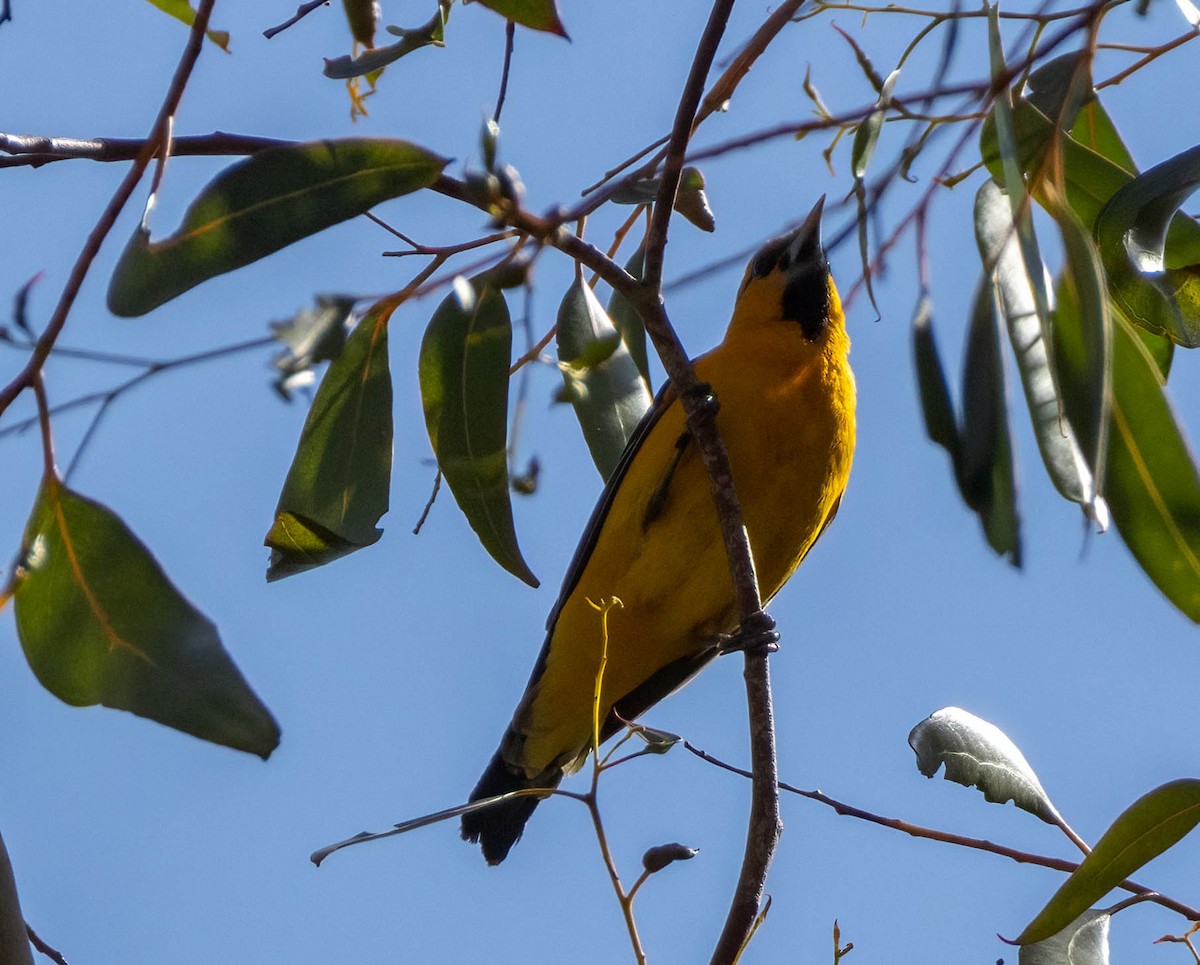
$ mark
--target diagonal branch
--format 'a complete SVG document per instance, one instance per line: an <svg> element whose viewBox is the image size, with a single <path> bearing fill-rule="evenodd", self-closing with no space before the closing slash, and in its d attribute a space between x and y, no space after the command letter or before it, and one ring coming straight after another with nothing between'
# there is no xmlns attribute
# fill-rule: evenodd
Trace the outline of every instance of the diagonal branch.
<svg viewBox="0 0 1200 965"><path fill-rule="evenodd" d="M21 392L33 384L53 348L93 261L144 172L166 137L193 68L199 56L215 0L200 0L187 42L148 139L143 142L134 162L90 233L74 265L55 309L24 368L0 393L0 415L4 412Z"/></svg>

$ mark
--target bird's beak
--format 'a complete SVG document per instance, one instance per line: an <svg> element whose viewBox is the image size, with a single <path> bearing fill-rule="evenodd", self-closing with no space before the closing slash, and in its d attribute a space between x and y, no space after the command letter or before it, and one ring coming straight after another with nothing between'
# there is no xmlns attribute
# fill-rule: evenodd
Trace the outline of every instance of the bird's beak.
<svg viewBox="0 0 1200 965"><path fill-rule="evenodd" d="M806 260L803 255L821 249L821 222L826 196L822 195L815 204L800 226L794 231L788 243L786 262L792 265L799 264Z"/></svg>

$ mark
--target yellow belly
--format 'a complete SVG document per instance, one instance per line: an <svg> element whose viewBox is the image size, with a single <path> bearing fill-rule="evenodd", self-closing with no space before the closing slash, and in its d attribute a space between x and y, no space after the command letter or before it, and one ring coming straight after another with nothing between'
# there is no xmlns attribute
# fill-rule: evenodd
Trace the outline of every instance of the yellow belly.
<svg viewBox="0 0 1200 965"><path fill-rule="evenodd" d="M716 635L735 631L738 619L727 561L707 477L695 446L690 444L672 478L662 512L645 526L646 503L667 472L685 424L681 407L673 403L647 437L620 486L577 583L554 624L544 672L525 697L513 723L520 741L505 754L531 777L553 766L576 767L592 742L592 700L602 649L601 615L589 604L617 597L624 604L609 611L607 653L600 708L601 722L614 704L668 664L708 649ZM695 362L698 377L712 385L721 404L716 424L727 447L764 600L771 599L800 563L835 511L849 474L854 444L854 386L843 343L807 357L790 357L770 331L724 344Z"/></svg>

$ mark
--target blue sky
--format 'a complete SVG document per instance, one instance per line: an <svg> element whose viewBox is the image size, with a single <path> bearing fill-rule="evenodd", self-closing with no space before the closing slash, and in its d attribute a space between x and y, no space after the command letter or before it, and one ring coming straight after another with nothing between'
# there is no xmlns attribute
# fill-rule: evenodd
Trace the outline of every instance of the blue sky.
<svg viewBox="0 0 1200 965"><path fill-rule="evenodd" d="M501 734L541 645L544 620L600 485L570 411L549 404L560 378L550 366L534 371L518 460L537 454L544 470L537 495L515 501L522 550L544 585L533 592L493 565L445 495L419 537L410 534L434 478L416 383L416 351L435 299L402 307L390 326L397 434L390 510L381 543L326 568L267 586L263 542L306 410L303 398L286 406L270 391L269 350L154 378L113 407L71 484L114 509L153 550L178 587L218 624L226 647L284 728L281 746L267 764L119 712L69 708L40 688L24 661L9 615L0 620L0 724L7 738L0 820L30 923L72 960L93 963L544 961L628 961L626 935L583 808L565 800L543 805L505 865L489 870L449 823L334 856L317 871L306 859L317 846L463 801ZM772 661L782 778L880 813L1069 858L1070 844L1027 814L917 773L905 736L940 706L960 705L1000 726L1022 749L1064 815L1090 840L1143 791L1196 771L1196 629L1150 586L1114 533L1084 540L1081 516L1046 481L1024 412L1015 411L1027 567L1020 573L993 557L955 491L945 456L924 438L911 367L908 328L917 293L912 245L904 243L877 284L881 321L860 297L847 313L859 390L859 449L838 521L772 607L784 644ZM994 934L1016 934L1060 882L1059 874L878 829L785 795L785 833L768 886L775 905L746 962L826 961L835 917L858 962L1016 962ZM320 76L321 59L347 51L346 27L335 4L268 42L260 31L292 15L294 2L218 6L214 25L232 31L232 56L206 48L177 120L178 134L225 130L297 139L356 135L403 136L464 163L477 162L477 130L495 102L504 24L480 5L454 8L445 49L425 49L387 70L367 118L351 125L344 86ZM562 3L572 42L520 30L501 138L502 159L521 170L533 211L564 202L668 127L700 26L699 14L669 3ZM148 128L186 36L181 26L143 2L110 7L14 0L14 20L0 27L0 75L6 131L74 136L141 136ZM140 320L113 319L103 306L107 277L139 214L143 185L89 275L61 344L168 358L254 337L325 292L382 293L405 285L417 265L378 256L396 241L362 218L194 290ZM720 928L741 857L748 786L679 751L613 771L602 787L603 809L622 876L632 882L644 848L674 839L702 849L697 859L659 874L638 896L638 918L651 962L705 961ZM757 243L806 212L820 193L838 201L850 187L847 138L827 169L818 137L780 140L703 165L718 227L712 236L677 222L667 252L668 280ZM790 28L742 85L728 112L705 124L701 144L806 116L805 66L834 111L866 105L874 96L829 20L853 32L883 70L889 70L913 26L847 12ZM41 272L30 317L44 323L82 241L122 174L122 166L78 161L0 172L0 298ZM1146 167L1195 143L1191 46L1104 96L1138 161ZM969 216L977 178L939 197L931 227L935 323L945 358L956 369L978 260ZM739 660L723 660L645 718L736 764L745 761L745 712ZM669 292L668 308L688 349L698 354L721 338L741 266ZM438 196L412 196L382 206L376 213L426 244L447 244L484 231L479 214ZM14 553L36 490L41 458L35 434L0 438L4 482L0 527ZM171 163L152 226L164 235L223 160L179 158ZM1137 877L1186 902L1200 903L1194 843L1186 842ZM1116 918L1113 957L1146 957L1145 944L1182 923L1148 905ZM1122 8L1109 21L1121 42L1160 42L1186 27L1172 4L1158 2L1144 21ZM46 372L52 403L113 383L122 371L55 358ZM569 262L550 253L538 263L532 329L544 332L572 275ZM1170 388L1178 411L1193 425L1200 388L1192 358L1180 355ZM987 72L984 34L966 29L957 67L965 79ZM55 420L60 463L66 465L89 420L80 413ZM766 8L746 3L730 25L725 55L753 31ZM881 211L889 224L914 203L925 182L895 193ZM849 244L831 254L843 291L859 272ZM388 2L384 22L416 25L429 11ZM603 245L626 209L594 217L589 236ZM926 86L928 59L901 77L898 93ZM0 346L0 379L8 381L24 358ZM878 150L892 152L906 132L886 128ZM4 421L33 411L26 396ZM927 180L939 151L913 173Z"/></svg>

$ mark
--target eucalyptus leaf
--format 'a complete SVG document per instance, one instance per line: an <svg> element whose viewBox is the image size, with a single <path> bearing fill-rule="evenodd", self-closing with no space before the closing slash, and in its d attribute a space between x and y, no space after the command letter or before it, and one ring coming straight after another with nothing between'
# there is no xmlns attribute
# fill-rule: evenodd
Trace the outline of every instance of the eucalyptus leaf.
<svg viewBox="0 0 1200 965"><path fill-rule="evenodd" d="M933 331L932 299L926 294L922 294L913 318L913 351L918 383L918 394L928 437L950 454L956 473L961 459L961 441L953 403L938 351Z"/></svg>
<svg viewBox="0 0 1200 965"><path fill-rule="evenodd" d="M0 837L0 961L7 965L33 965L33 958L26 926L21 909L13 869L2 837Z"/></svg>
<svg viewBox="0 0 1200 965"><path fill-rule="evenodd" d="M112 511L71 491L52 476L44 480L25 531L21 555L12 580L17 632L28 662L41 683L64 702L78 707L98 704L136 714L212 742L268 758L279 742L279 727L224 650L214 625L178 592L148 550Z"/></svg>
<svg viewBox="0 0 1200 965"><path fill-rule="evenodd" d="M1166 250L1169 229L1181 204L1200 186L1200 145L1153 167L1115 192L1102 209L1095 224L1095 235L1101 251L1113 298L1129 319L1188 348L1200 347L1200 250L1195 263L1175 268L1167 267Z"/></svg>
<svg viewBox="0 0 1200 965"><path fill-rule="evenodd" d="M264 541L272 550L266 579L273 581L319 566L376 542L383 533L376 525L388 508L393 449L392 386L388 360L388 310L374 310L360 322L324 376L302 430L298 447L278 502L273 523Z"/></svg>
<svg viewBox="0 0 1200 965"><path fill-rule="evenodd" d="M442 0L432 18L420 27L410 29L389 27L388 32L402 39L393 44L382 46L366 45L370 48L356 55L325 59L323 72L325 76L334 79L347 79L367 75L379 71L410 53L426 46L444 46L444 27L449 15L450 5L446 0Z"/></svg>
<svg viewBox="0 0 1200 965"><path fill-rule="evenodd" d="M988 181L978 191L975 206L975 225L977 240L985 269L993 272L1040 452L1052 482L1064 497L1080 504L1087 516L1103 526L1107 520L1107 508L1098 493L1094 478L1068 419L1064 418L1060 395L1038 312L1030 274L1015 234L1010 207L994 182ZM1033 269L1045 286L1045 268L1039 264Z"/></svg>
<svg viewBox="0 0 1200 965"><path fill-rule="evenodd" d="M565 381L572 388L571 401L593 459L603 478L607 479L616 467L631 435L652 402L646 383L621 335L586 282L577 277L560 304L557 321L557 341L559 358Z"/></svg>
<svg viewBox="0 0 1200 965"><path fill-rule="evenodd" d="M857 126L851 149L851 161L852 173L855 178L861 178L865 175L879 137L900 71L898 69L892 71L882 83L877 102L877 108L873 111Z"/></svg>
<svg viewBox="0 0 1200 965"><path fill-rule="evenodd" d="M363 213L383 201L427 187L435 181L448 161L417 146L401 140L357 138L306 143L267 149L228 167L204 188L186 212L182 226L165 240L152 242L145 224L138 227L118 262L108 289L108 307L115 315L127 317L145 314L206 280L251 263L319 231Z"/></svg>
<svg viewBox="0 0 1200 965"><path fill-rule="evenodd" d="M317 296L315 307L303 309L290 319L270 322L271 334L286 347L272 362L279 374L274 383L277 392L286 400L291 401L291 391L300 385L312 382L312 368L319 363L332 360L340 354L346 342L347 327L353 322L353 309L357 299L343 296Z"/></svg>
<svg viewBox="0 0 1200 965"><path fill-rule="evenodd" d="M343 9L354 40L358 43L368 48L373 46L375 33L381 13L378 0L342 0Z"/></svg>
<svg viewBox="0 0 1200 965"><path fill-rule="evenodd" d="M1109 932L1111 915L1104 911L1090 908L1059 932L1035 944L1022 946L1018 954L1018 965L1109 965Z"/></svg>
<svg viewBox="0 0 1200 965"><path fill-rule="evenodd" d="M618 330L646 385L648 391L652 393L653 389L650 376L647 349L647 338L643 319L637 309L621 292L614 290L611 295L607 307L609 317ZM641 281L644 269L644 245L640 245L624 266L626 272L636 279Z"/></svg>
<svg viewBox="0 0 1200 965"><path fill-rule="evenodd" d="M560 18L555 0L477 0L480 4L500 14L507 19L534 30L549 32L568 39L568 35Z"/></svg>
<svg viewBox="0 0 1200 965"><path fill-rule="evenodd" d="M1066 880L1046 905L1015 940L1025 946L1042 941L1061 931L1106 894L1151 860L1175 845L1200 822L1200 779L1181 779L1163 785L1141 797L1118 817L1075 871Z"/></svg>
<svg viewBox="0 0 1200 965"><path fill-rule="evenodd" d="M425 332L419 355L419 380L427 429L437 462L461 510L491 556L504 568L531 586L539 585L519 550L512 514L507 457L507 416L512 333L510 316L503 294L479 278L472 283L460 278L434 313Z"/></svg>
<svg viewBox="0 0 1200 965"><path fill-rule="evenodd" d="M960 708L948 707L936 712L912 729L908 741L916 755L919 771L931 779L944 764L946 779L969 787L976 786L990 803L1011 802L1048 823L1059 825L1061 820L1036 775L1016 745L996 726Z"/></svg>
<svg viewBox="0 0 1200 965"><path fill-rule="evenodd" d="M187 0L147 0L150 4L190 27L195 23L196 11ZM207 38L227 53L229 52L230 33L225 31L209 29L205 31Z"/></svg>
<svg viewBox="0 0 1200 965"><path fill-rule="evenodd" d="M1187 441L1165 393L1161 364L1147 347L1145 330L1136 329L1118 315L1114 320L1112 352L1112 391L1105 490L1116 528L1146 574L1177 608L1191 619L1200 623L1200 475ZM1085 407L1089 396L1081 315L1072 285L1059 283L1055 325L1055 360L1063 390L1064 407L1069 416Z"/></svg>

